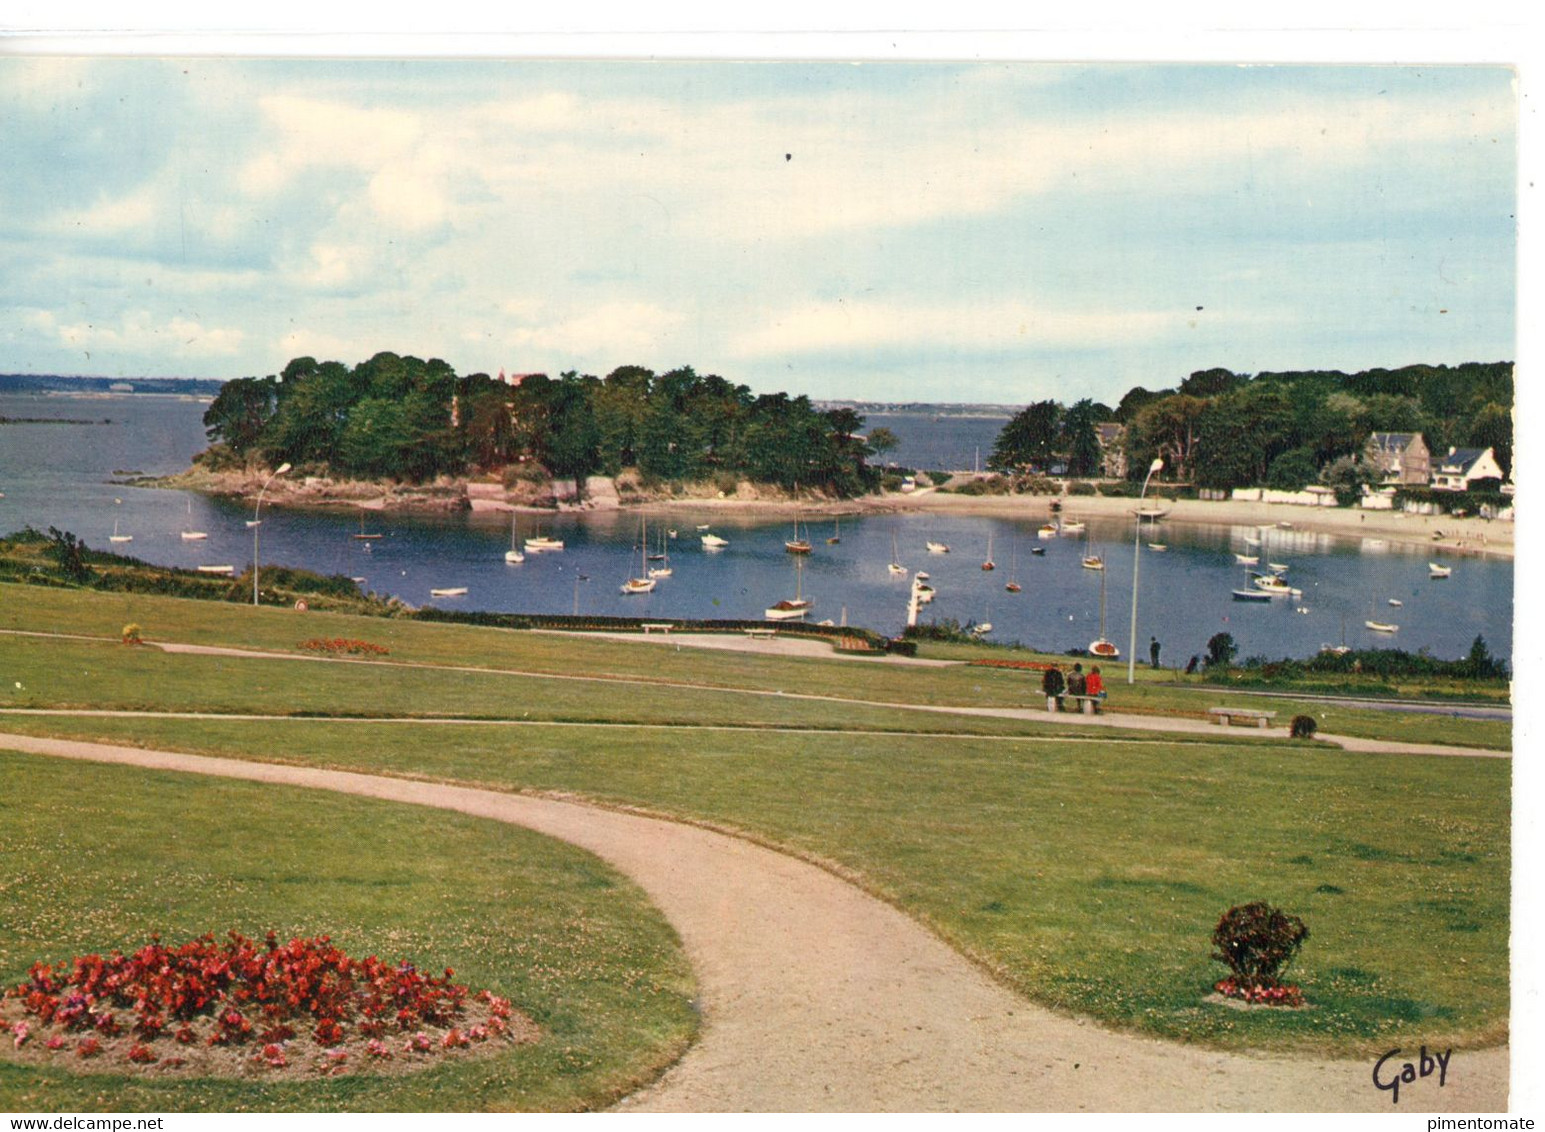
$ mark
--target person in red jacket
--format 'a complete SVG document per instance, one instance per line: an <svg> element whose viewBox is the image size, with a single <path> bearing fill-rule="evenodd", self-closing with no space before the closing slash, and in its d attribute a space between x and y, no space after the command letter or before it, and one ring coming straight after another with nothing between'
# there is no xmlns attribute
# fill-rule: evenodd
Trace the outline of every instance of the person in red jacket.
<svg viewBox="0 0 1545 1132"><path fill-rule="evenodd" d="M1105 700L1106 692L1099 666L1093 666L1086 679L1085 691L1088 696L1095 697L1100 701ZM1098 712L1100 706L1097 702L1094 709Z"/></svg>

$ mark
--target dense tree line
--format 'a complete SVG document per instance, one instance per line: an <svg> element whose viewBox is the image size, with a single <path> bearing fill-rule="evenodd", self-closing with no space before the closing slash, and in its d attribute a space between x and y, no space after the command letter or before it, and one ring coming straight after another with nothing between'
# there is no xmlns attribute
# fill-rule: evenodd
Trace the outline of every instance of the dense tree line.
<svg viewBox="0 0 1545 1132"><path fill-rule="evenodd" d="M1192 373L1175 388L1152 391L1136 386L1112 410L1084 399L1067 408L1052 400L1032 404L1015 416L1000 434L991 465L1002 470L1065 463L1069 475L1089 475L1098 470L1098 450L1090 451L1094 422L1113 421L1124 424L1128 475L1140 478L1156 455L1165 460L1165 478L1218 488L1261 485L1293 491L1317 481L1351 492L1373 475L1361 456L1372 432L1421 432L1435 460L1453 447L1492 447L1505 473L1511 474L1512 441L1513 363L1500 362L1376 369L1350 374L1337 371L1262 372L1253 376L1218 368Z"/></svg>
<svg viewBox="0 0 1545 1132"><path fill-rule="evenodd" d="M226 382L203 418L207 434L220 450L238 458L322 468L343 476L421 481L438 475L493 470L522 461L535 461L557 476L580 478L634 468L651 480L694 480L725 476L852 495L873 488L878 476L864 464L871 450L860 435L863 419L851 409L818 411L805 396L753 395L747 387L685 367L660 374L639 366L622 366L603 378L570 372L555 379L537 373L512 386L482 373L461 377L446 362L380 353L354 367L302 357L290 361L279 375Z"/></svg>

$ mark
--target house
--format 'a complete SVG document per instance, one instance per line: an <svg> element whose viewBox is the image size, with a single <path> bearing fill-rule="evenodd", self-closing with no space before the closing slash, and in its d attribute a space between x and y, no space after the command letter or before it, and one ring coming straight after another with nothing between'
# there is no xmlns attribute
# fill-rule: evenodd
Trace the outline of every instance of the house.
<svg viewBox="0 0 1545 1132"><path fill-rule="evenodd" d="M1096 437L1101 451L1101 474L1107 478L1124 479L1126 474L1126 456L1124 442L1126 430L1124 425L1113 422L1095 424Z"/></svg>
<svg viewBox="0 0 1545 1132"><path fill-rule="evenodd" d="M1370 436L1364 449L1366 460L1380 470L1383 483L1426 485L1431 477L1431 454L1421 433L1374 432Z"/></svg>
<svg viewBox="0 0 1545 1132"><path fill-rule="evenodd" d="M1459 491L1469 490L1475 481L1485 479L1503 480L1504 476L1491 447L1480 449L1451 447L1447 455L1437 458L1430 485L1436 490Z"/></svg>

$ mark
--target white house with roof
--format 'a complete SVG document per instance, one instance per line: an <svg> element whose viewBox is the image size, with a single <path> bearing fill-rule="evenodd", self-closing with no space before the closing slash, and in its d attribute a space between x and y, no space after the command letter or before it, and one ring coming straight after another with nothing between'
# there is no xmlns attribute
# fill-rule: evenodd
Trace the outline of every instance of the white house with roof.
<svg viewBox="0 0 1545 1132"><path fill-rule="evenodd" d="M1489 479L1503 480L1504 476L1491 447L1481 448L1451 448L1446 455L1438 458L1434 461L1431 485L1435 490L1466 491L1476 480Z"/></svg>

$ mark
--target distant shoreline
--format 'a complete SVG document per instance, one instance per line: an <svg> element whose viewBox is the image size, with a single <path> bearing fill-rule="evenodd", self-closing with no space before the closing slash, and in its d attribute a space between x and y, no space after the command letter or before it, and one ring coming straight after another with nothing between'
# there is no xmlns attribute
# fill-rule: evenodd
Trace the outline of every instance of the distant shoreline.
<svg viewBox="0 0 1545 1132"><path fill-rule="evenodd" d="M499 483L447 478L419 485L287 476L269 480L265 501L271 506L324 510L366 510L382 513L447 513L466 510L488 513L575 514L624 510L703 511L754 516L876 515L929 512L1040 523L1053 519L1052 501L1061 503L1061 518L1135 519L1136 499L1077 495L967 495L924 488L912 493L891 492L848 499L809 497L793 499L779 489L743 484L735 494L710 493L690 495L620 493L610 477L589 477L584 501L552 504L572 489L571 483L521 483L508 488ZM1382 540L1405 547L1425 547L1435 554L1513 559L1514 522L1390 511L1237 501L1168 500L1157 492L1146 497L1143 506L1167 509L1163 523L1277 528L1354 539ZM164 487L226 497L254 499L268 477L246 472L211 473L194 467L179 475L135 480L137 486ZM1163 538L1145 534L1144 542L1163 542Z"/></svg>

